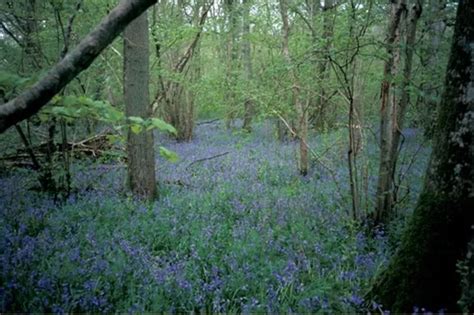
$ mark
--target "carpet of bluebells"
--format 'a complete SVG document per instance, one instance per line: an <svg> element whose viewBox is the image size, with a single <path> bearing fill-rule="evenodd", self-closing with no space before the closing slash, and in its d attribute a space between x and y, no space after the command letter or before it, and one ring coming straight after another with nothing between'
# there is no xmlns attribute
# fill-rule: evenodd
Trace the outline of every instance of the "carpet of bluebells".
<svg viewBox="0 0 474 315"><path fill-rule="evenodd" d="M179 154L180 161L174 164L157 157L157 176L160 182L160 199L152 203L143 203L131 197L125 189L125 167L112 161L78 161L73 169L73 192L66 201L57 204L47 195L30 190L36 179L31 171L18 169L0 176L0 312L186 312L352 312L364 302L363 297L375 276L385 266L391 250L389 237L380 231L368 239L348 213L351 208L346 157L345 130L313 137L311 144L320 155L320 162L315 161L308 177L299 176L296 167L296 143L276 141L270 121L258 125L250 135L237 131L226 131L220 123L204 124L197 127L195 139L189 143L178 143L163 136L158 137L156 146L163 145ZM405 145L399 166L405 174L403 186L410 189L401 210L412 208L420 187L430 148L420 146L422 135L407 129ZM367 199L373 199L376 175L378 150L376 139L364 144L363 153L370 157L361 163L366 169ZM372 303L373 307L382 310L383 306ZM217 155L221 156L210 159L192 162Z"/></svg>

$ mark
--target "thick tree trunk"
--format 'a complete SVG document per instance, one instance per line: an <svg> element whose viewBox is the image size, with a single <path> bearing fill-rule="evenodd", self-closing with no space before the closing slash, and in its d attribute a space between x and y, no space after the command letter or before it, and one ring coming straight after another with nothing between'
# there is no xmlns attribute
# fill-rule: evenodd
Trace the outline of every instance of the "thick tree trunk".
<svg viewBox="0 0 474 315"><path fill-rule="evenodd" d="M393 144L393 132L396 120L396 114L397 99L395 93L396 84L394 80L399 71L400 63L400 52L401 26L406 10L406 5L405 0L396 0L391 3L391 10L388 30L386 43L387 47L388 59L385 63L384 70L384 76L381 88L381 102L380 145L380 160L376 199L376 207L374 217L375 224L386 223L392 215L392 190L393 188L391 151Z"/></svg>
<svg viewBox="0 0 474 315"><path fill-rule="evenodd" d="M146 12L145 12L125 28L124 35L124 98L127 117L135 116L145 119L149 118L152 111L149 100L149 56L148 21ZM128 179L131 190L135 195L149 199L154 199L156 192L155 167L155 161L153 135L153 131L144 130L137 134L128 130L127 149Z"/></svg>
<svg viewBox="0 0 474 315"><path fill-rule="evenodd" d="M280 0L280 11L282 19L282 33L283 37L282 42L282 51L289 73L292 86L292 96L293 102L297 115L297 135L299 139L299 171L301 175L307 175L309 167L309 162L307 142L308 124L307 111L300 99L300 86L297 74L293 66L289 50L289 38L290 28L288 18L288 3L284 0Z"/></svg>
<svg viewBox="0 0 474 315"><path fill-rule="evenodd" d="M408 225L399 247L385 271L376 282L369 296L373 300L393 312L411 312L415 305L433 311L443 310L449 312L458 312L457 300L461 297L460 278L457 272L457 262L465 257L468 241L473 238L474 210L474 190L473 186L474 170L474 21L474 0L460 0L455 30L447 72L445 91L439 109L434 147L422 192L412 218Z"/></svg>
<svg viewBox="0 0 474 315"><path fill-rule="evenodd" d="M0 133L4 132L9 127L35 114L55 95L71 81L76 76L90 65L93 61L121 32L129 23L143 12L150 6L156 2L156 0L122 0L119 5L108 14L97 27L84 38L75 49L69 53L49 71L50 72L29 89L0 107Z"/></svg>

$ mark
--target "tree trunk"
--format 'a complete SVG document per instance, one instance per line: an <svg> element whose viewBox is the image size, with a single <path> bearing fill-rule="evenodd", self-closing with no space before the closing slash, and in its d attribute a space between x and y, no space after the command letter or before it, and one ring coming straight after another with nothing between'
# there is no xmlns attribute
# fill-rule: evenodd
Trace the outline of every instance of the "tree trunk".
<svg viewBox="0 0 474 315"><path fill-rule="evenodd" d="M147 120L151 115L151 108L149 100L149 53L148 24L147 13L145 12L125 28L124 35L124 98L127 117L136 116ZM128 133L127 146L128 181L132 191L135 195L149 199L154 199L156 192L155 165L153 130L144 130L138 133L134 133L129 129Z"/></svg>
<svg viewBox="0 0 474 315"><path fill-rule="evenodd" d="M228 24L227 41L226 45L227 50L226 59L226 81L227 85L226 90L226 101L229 102L226 120L226 126L229 130L232 126L235 118L237 114L236 101L235 85L237 82L236 75L238 56L238 38L237 34L238 30L238 0L225 0L225 5Z"/></svg>
<svg viewBox="0 0 474 315"><path fill-rule="evenodd" d="M461 0L459 4L453 40L446 78L445 91L440 105L433 150L423 189L412 217L402 238L401 244L386 269L375 283L369 295L370 298L392 312L411 312L415 305L432 311L459 312L457 301L461 297L460 278L457 272L457 262L466 257L467 245L473 236L474 212L474 190L473 186L474 170L474 21L474 0Z"/></svg>
<svg viewBox="0 0 474 315"><path fill-rule="evenodd" d="M397 101L395 93L396 82L393 80L399 72L400 60L401 23L406 12L406 7L405 0L396 0L391 3L391 11L386 43L387 47L388 59L385 63L384 70L384 76L381 89L381 98L382 102L381 107L380 142L380 161L376 200L376 207L374 217L375 224L387 223L392 215L392 189L393 185L392 176L392 171L391 151L393 144L393 132L397 115L396 110Z"/></svg>
<svg viewBox="0 0 474 315"><path fill-rule="evenodd" d="M35 72L39 71L42 67L41 56L41 46L39 38L38 29L38 21L36 11L37 13L36 7L37 8L36 0L26 0L24 4L25 4L25 8L26 20L23 29L24 33L24 37L23 50L24 58L22 58L22 73L26 75L30 75L32 71Z"/></svg>
<svg viewBox="0 0 474 315"><path fill-rule="evenodd" d="M308 125L307 111L300 100L300 86L297 74L293 66L289 50L289 38L290 28L288 18L288 3L284 0L280 0L280 11L282 19L282 33L283 37L282 42L282 51L290 77L292 84L292 96L293 102L297 115L297 135L299 139L299 171L301 175L307 175L309 166L307 141Z"/></svg>
<svg viewBox="0 0 474 315"><path fill-rule="evenodd" d="M404 124L405 115L409 104L409 89L412 77L412 69L414 49L416 37L417 23L422 11L422 0L417 0L409 6L406 21L406 38L404 48L404 65L402 74L403 78L400 86L401 94L396 109L393 131L392 147L390 152L391 168L391 180L394 180L399 153L400 141ZM393 182L393 192L391 197L393 202L397 202L397 192L398 188L395 182Z"/></svg>
<svg viewBox="0 0 474 315"><path fill-rule="evenodd" d="M323 22L323 30L322 34L323 48L322 46L323 54L318 66L319 81L320 83L316 90L319 90L319 94L316 98L317 103L315 117L315 127L322 131L326 129L330 125L327 120L326 113L328 98L326 86L328 84L330 77L330 73L328 65L330 50L332 45L334 24L334 0L325 0L322 8ZM313 45L316 45L321 39L317 37L313 36Z"/></svg>
<svg viewBox="0 0 474 315"><path fill-rule="evenodd" d="M170 72L175 74L167 82L162 75L159 75L160 86L153 102L156 109L158 105L162 105L161 112L167 121L175 127L177 131L176 138L179 141L188 141L192 140L195 123L195 117L194 94L190 85L192 84L186 84L184 78L187 78L186 82L193 82L199 79L201 74L199 62L199 56L200 50L199 46L202 33L209 11L212 6L212 2L206 7L202 1L197 1L194 6L193 17L197 31L192 41L187 46L185 51L179 56L181 52L178 48L172 53L171 59L178 59L175 64L171 66ZM161 59L160 52L160 45L157 33L153 34L155 45L156 54L159 64ZM180 19L182 23L186 23L185 14L185 4L181 2L180 11L177 15ZM176 80L177 76L182 76L181 80ZM195 63L190 62L197 57ZM154 15L156 17L156 10Z"/></svg>
<svg viewBox="0 0 474 315"><path fill-rule="evenodd" d="M425 46L425 50L423 54L426 59L421 61L424 68L424 73L427 74L428 80L422 84L423 96L419 98L421 102L422 119L421 124L425 131L425 135L431 138L434 132L434 124L436 117L436 109L440 98L442 87L439 78L443 76L440 65L444 61L440 50L444 39L444 34L446 27L446 23L444 19L445 15L446 0L429 0L427 10L429 15L428 20L427 32L428 36Z"/></svg>
<svg viewBox="0 0 474 315"><path fill-rule="evenodd" d="M252 76L253 78L252 71L251 48L251 43L249 38L250 32L250 12L251 2L248 0L243 0L243 34L242 53L242 57L244 62L245 80L247 84L251 84ZM243 129L248 132L252 131L251 130L251 125L254 112L254 106L253 101L251 95L247 95L244 104L244 112ZM251 91L247 91L247 93L251 93Z"/></svg>
<svg viewBox="0 0 474 315"><path fill-rule="evenodd" d="M110 12L95 29L88 34L79 44L78 46L69 53L48 72L45 76L29 89L7 103L0 106L0 134L8 128L38 112L46 103L82 71L88 68L93 61L121 32L129 23L143 12L150 6L156 2L156 0L122 0L117 7Z"/></svg>

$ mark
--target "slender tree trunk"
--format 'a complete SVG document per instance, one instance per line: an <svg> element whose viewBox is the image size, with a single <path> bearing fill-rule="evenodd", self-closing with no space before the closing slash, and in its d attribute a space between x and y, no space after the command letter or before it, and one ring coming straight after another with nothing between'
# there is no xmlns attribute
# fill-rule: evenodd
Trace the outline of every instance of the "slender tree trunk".
<svg viewBox="0 0 474 315"><path fill-rule="evenodd" d="M64 199L68 197L71 191L71 186L70 157L67 133L67 124L65 120L61 118L59 121L59 126L61 137L61 143L60 147L62 162L62 169L58 180L57 181L57 191L62 194L62 198ZM59 55L59 60L63 59L66 55L69 49L71 39L73 23L75 19L77 11L81 8L82 2L84 0L78 0L75 7L76 11L69 18L66 28L65 29L61 19L61 13L59 9L55 8L55 12L57 24L57 27L62 35L63 47ZM65 90L63 89L60 94L63 97ZM54 139L54 132L53 134L53 141ZM53 123L55 123L53 119Z"/></svg>
<svg viewBox="0 0 474 315"><path fill-rule="evenodd" d="M406 21L406 38L404 46L404 65L402 73L403 77L400 88L401 92L396 109L394 126L393 127L393 134L392 145L390 153L391 167L391 180L393 181L395 177L396 165L398 160L400 143L406 113L410 99L409 90L412 77L412 69L414 49L416 37L417 23L422 11L422 0L417 0L409 6ZM397 188L396 183L393 183L393 190L392 199L395 203L397 199Z"/></svg>
<svg viewBox="0 0 474 315"><path fill-rule="evenodd" d="M411 312L415 305L431 311L460 312L457 302L461 295L460 278L457 269L457 262L466 257L467 245L473 236L474 214L474 189L473 185L474 171L474 10L474 0L460 0L449 62L446 77L445 91L439 109L432 155L426 175L423 189L412 217L402 238L401 244L386 269L375 283L368 297L392 312Z"/></svg>
<svg viewBox="0 0 474 315"><path fill-rule="evenodd" d="M354 94L354 85L350 88L352 91L349 96L349 105L348 124L349 138L348 159L349 181L352 203L352 216L355 221L359 219L360 214L359 171L358 173L357 157L360 149L361 135L361 129L358 112L358 101ZM353 76L355 76L355 63L352 68Z"/></svg>
<svg viewBox="0 0 474 315"><path fill-rule="evenodd" d="M251 84L252 78L253 77L252 72L251 47L251 43L249 38L250 32L250 14L251 0L243 0L243 34L242 53L242 57L244 62L245 80L247 84ZM250 132L251 128L252 119L254 114L254 106L253 101L251 95L247 95L244 104L244 116L243 127L242 127L245 131ZM249 93L250 91L246 92Z"/></svg>
<svg viewBox="0 0 474 315"><path fill-rule="evenodd" d="M188 141L192 140L195 121L194 94L191 88L182 80L176 80L176 76L188 77L186 82L197 80L200 75L199 54L199 50L200 40L209 11L212 6L212 2L206 6L200 1L196 1L194 8L194 18L197 31L192 41L186 46L186 50L179 57L180 51L178 48L171 57L173 63L176 61L172 59L178 59L175 64L171 66L171 71L176 75L166 82L163 76L159 75L159 88L154 100L154 112L161 103L162 106L162 113L166 120L175 127L177 131L176 138L179 141ZM156 57L160 60L161 52L160 44L158 36L155 31L153 35L155 46ZM183 24L187 22L184 16L184 3L181 4L178 15ZM191 61L197 56L198 59L193 63ZM153 15L156 16L156 9Z"/></svg>
<svg viewBox="0 0 474 315"><path fill-rule="evenodd" d="M403 38L404 49L403 54L404 65L402 70L399 69L402 55L400 48L397 48L393 58L391 77L392 75L391 90L382 90L382 99L387 92L389 100L385 107L385 111L382 111L381 134L381 157L379 178L377 196L377 205L375 219L375 224L383 224L388 222L393 215L393 210L397 197L397 187L394 181L396 169L396 164L398 159L401 134L403 126L404 118L409 102L409 87L411 83L411 77L414 47L416 36L417 23L422 11L422 0L415 0L407 6L405 3L399 3L399 10L402 10L402 19L398 21L398 26L396 31L399 45ZM402 78L399 88L399 96L395 91L397 84L393 82L393 77L398 76L400 72Z"/></svg>
<svg viewBox="0 0 474 315"><path fill-rule="evenodd" d="M232 127L233 122L236 116L238 110L236 107L236 95L235 90L236 78L238 55L238 38L237 34L238 30L238 15L237 9L239 4L238 0L225 0L225 5L228 23L227 41L226 80L227 85L226 92L226 101L229 102L226 120L226 126L228 129Z"/></svg>
<svg viewBox="0 0 474 315"><path fill-rule="evenodd" d="M320 86L315 90L319 90L319 94L317 98L317 111L314 115L317 117L316 126L319 130L323 130L327 127L328 123L326 115L326 112L328 100L328 94L326 90L326 86L329 81L330 75L328 64L328 58L332 44L334 23L334 16L333 12L334 0L325 0L322 13L323 15L323 27L322 34L323 48L322 46L323 55L321 60L318 65L318 73L320 77ZM313 39L314 45L321 40L318 38Z"/></svg>
<svg viewBox="0 0 474 315"><path fill-rule="evenodd" d="M43 64L40 40L39 39L37 9L37 0L24 0L26 19L23 29L25 34L23 46L22 71L27 75L41 71ZM48 134L47 145L45 155L38 171L38 178L42 190L56 195L58 189L56 180L53 176L54 163L53 156L55 153L55 142L56 120L53 118L47 121Z"/></svg>
<svg viewBox="0 0 474 315"><path fill-rule="evenodd" d="M434 123L436 116L436 109L439 101L442 88L439 79L442 75L440 69L440 65L443 61L441 51L442 43L446 27L444 19L446 13L443 12L446 5L446 0L429 0L426 10L429 15L427 29L428 41L425 45L425 51L423 54L426 59L421 61L424 67L424 71L428 76L428 80L422 84L423 96L419 98L422 102L421 106L422 112L422 125L425 131L426 136L431 137L434 132Z"/></svg>
<svg viewBox="0 0 474 315"><path fill-rule="evenodd" d="M145 119L149 118L152 111L149 100L149 55L148 22L146 11L127 26L124 32L124 98L127 117L135 116ZM156 196L155 160L153 134L152 130L148 131L144 130L137 134L128 130L127 149L128 179L131 190L136 195L148 199L152 199Z"/></svg>
<svg viewBox="0 0 474 315"><path fill-rule="evenodd" d="M26 21L23 28L24 39L23 46L22 71L26 75L30 75L31 71L35 72L39 71L42 67L41 48L38 31L37 6L36 0L25 0L25 7Z"/></svg>
<svg viewBox="0 0 474 315"><path fill-rule="evenodd" d="M387 47L388 59L385 63L384 70L384 76L381 88L381 102L380 147L380 160L378 184L377 183L376 207L374 217L375 224L386 223L392 215L392 188L393 190L391 152L393 144L393 132L395 125L397 113L396 114L397 98L395 92L396 84L394 79L399 72L400 62L400 55L401 27L403 19L406 13L406 5L405 0L396 0L391 3L391 10L388 30L386 43Z"/></svg>
<svg viewBox="0 0 474 315"><path fill-rule="evenodd" d="M307 110L300 99L300 85L297 74L293 66L289 50L289 40L290 28L288 18L288 5L287 0L280 0L280 11L282 19L282 32L283 36L282 43L282 51L289 73L292 84L292 99L297 115L297 135L299 139L299 171L301 175L307 175L309 167L309 162L307 142L308 125Z"/></svg>

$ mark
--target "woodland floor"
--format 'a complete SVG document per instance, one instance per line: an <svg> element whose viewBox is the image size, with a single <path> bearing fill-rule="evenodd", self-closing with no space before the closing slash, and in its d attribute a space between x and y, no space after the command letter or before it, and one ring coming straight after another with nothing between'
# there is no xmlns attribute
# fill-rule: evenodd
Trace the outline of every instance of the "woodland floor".
<svg viewBox="0 0 474 315"><path fill-rule="evenodd" d="M125 167L107 160L76 162L73 167L73 194L64 202L56 203L47 195L30 190L37 180L31 170L17 169L0 174L0 311L45 312L133 312L154 311L177 312L191 311L222 312L351 312L363 302L363 296L377 272L383 267L396 241L401 223L394 225L389 233L380 233L370 240L351 219L346 152L347 131L343 129L312 138L311 145L320 156L319 162L314 160L308 177L299 176L296 169L296 143L276 141L271 122L260 123L250 135L237 131L226 131L220 122L197 126L195 139L189 143L178 143L163 136L157 137L157 143L178 153L180 160L175 164L158 157L157 176L160 182L160 200L147 204L135 200L125 191ZM408 129L399 165L403 178L400 194L404 199L398 207L402 214L412 209L420 188L430 149L420 133ZM371 209L378 164L378 148L373 133L367 130L367 139L359 159L361 207L363 212Z"/></svg>

